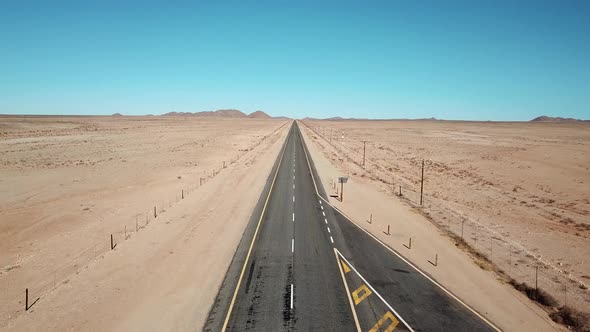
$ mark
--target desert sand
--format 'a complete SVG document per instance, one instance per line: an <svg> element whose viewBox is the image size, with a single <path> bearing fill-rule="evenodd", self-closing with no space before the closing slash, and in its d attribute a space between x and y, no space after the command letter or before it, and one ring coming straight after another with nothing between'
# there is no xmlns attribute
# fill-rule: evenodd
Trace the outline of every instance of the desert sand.
<svg viewBox="0 0 590 332"><path fill-rule="evenodd" d="M275 120L161 117L1 117L0 122L0 288L0 329L33 330L62 330L197 329L201 328L248 220L287 132L289 121ZM24 316L25 288L30 288L30 303L41 297ZM115 250L110 250L110 234L114 237Z"/></svg>
<svg viewBox="0 0 590 332"><path fill-rule="evenodd" d="M355 181L370 184L374 190L406 203L437 226L438 231L456 239L463 233L464 240L482 256L474 255L473 259L484 270L496 269L499 273L531 285L535 285L535 275L538 267L538 285L556 298L560 305L565 303L580 310L590 312L590 190L590 123L508 123L429 121L332 121L306 120L310 139L342 174L348 175ZM425 159L423 207L419 207L421 162ZM366 165L362 167L363 141L366 141ZM399 198L399 185L404 195Z"/></svg>

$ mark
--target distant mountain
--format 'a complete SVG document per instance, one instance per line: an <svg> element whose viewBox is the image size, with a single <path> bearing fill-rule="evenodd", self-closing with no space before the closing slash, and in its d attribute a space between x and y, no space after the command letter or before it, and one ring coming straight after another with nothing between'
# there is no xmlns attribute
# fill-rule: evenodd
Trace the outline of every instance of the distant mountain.
<svg viewBox="0 0 590 332"><path fill-rule="evenodd" d="M192 114L193 116L204 117L216 117L237 118L247 118L246 114L238 110L234 109L219 109L221 110L211 111L206 111L193 113L189 113L187 114Z"/></svg>
<svg viewBox="0 0 590 332"><path fill-rule="evenodd" d="M112 116L117 117L124 116L120 113L116 113L112 114Z"/></svg>
<svg viewBox="0 0 590 332"><path fill-rule="evenodd" d="M270 119L271 118L269 115L262 111L258 110L248 115L248 118L266 119Z"/></svg>
<svg viewBox="0 0 590 332"><path fill-rule="evenodd" d="M171 112L163 114L163 116L185 116L206 117L214 117L237 118L247 118L248 116L244 113L238 110L234 109L222 109L214 111L206 111L193 113L189 112Z"/></svg>
<svg viewBox="0 0 590 332"><path fill-rule="evenodd" d="M259 110L252 113L248 115L238 110L234 109L222 109L214 111L207 111L191 113L192 112L169 112L161 115L164 116L171 116L194 117L212 117L235 118L244 118L267 119L289 119L286 117L272 117L264 112Z"/></svg>
<svg viewBox="0 0 590 332"><path fill-rule="evenodd" d="M581 122L590 121L590 120L583 120L571 118L556 117L552 117L543 115L533 119L529 121L532 122Z"/></svg>
<svg viewBox="0 0 590 332"><path fill-rule="evenodd" d="M284 116L278 116L276 117L272 117L272 119L288 120L291 118Z"/></svg>

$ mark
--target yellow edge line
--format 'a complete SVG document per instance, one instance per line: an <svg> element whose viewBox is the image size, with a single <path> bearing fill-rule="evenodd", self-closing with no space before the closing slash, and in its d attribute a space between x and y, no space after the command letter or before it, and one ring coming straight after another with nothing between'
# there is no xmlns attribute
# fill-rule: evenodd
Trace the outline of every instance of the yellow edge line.
<svg viewBox="0 0 590 332"><path fill-rule="evenodd" d="M463 301L454 294L413 264L384 243L382 241L359 225L350 218L339 209L334 206L327 200L322 197L319 193L316 185L316 195L327 204L331 207L339 212L343 216L347 219L354 225L371 237L388 250L413 268L427 279L465 307L485 322L491 327L497 331L502 331L502 330L472 307ZM308 159L308 165L315 187L315 182L313 174ZM306 159L308 157L304 147L304 151L306 155ZM300 136L301 140L303 140L302 134ZM309 128L305 123L304 125Z"/></svg>
<svg viewBox="0 0 590 332"><path fill-rule="evenodd" d="M350 295L350 291L348 286L339 260L339 256L336 248L334 248L334 252L336 257L336 261L345 287L347 296L352 310L353 316L357 330L358 331L360 332L361 330L360 324L353 303L352 299Z"/></svg>
<svg viewBox="0 0 590 332"><path fill-rule="evenodd" d="M271 187L268 194L260 217L252 240L244 263L238 281L238 283L234 292L222 329L222 331L225 331L227 327L238 292L240 288L241 282L246 269L247 264L257 236L258 231L265 213L268 202L274 187L274 184L280 168L288 142L286 142L284 147L272 182Z"/></svg>

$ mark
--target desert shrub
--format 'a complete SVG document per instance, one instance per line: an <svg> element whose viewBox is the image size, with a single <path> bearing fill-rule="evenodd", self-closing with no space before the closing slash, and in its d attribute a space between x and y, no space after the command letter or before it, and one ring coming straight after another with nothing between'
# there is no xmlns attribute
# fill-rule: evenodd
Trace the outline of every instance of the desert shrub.
<svg viewBox="0 0 590 332"><path fill-rule="evenodd" d="M510 283L514 288L527 295L530 299L539 303L546 306L553 307L559 305L556 299L545 291L539 288L535 289L536 288L530 286L524 282L520 283L511 278Z"/></svg>
<svg viewBox="0 0 590 332"><path fill-rule="evenodd" d="M573 308L566 306L562 306L555 312L550 314L551 319L557 323L565 325L570 327L573 331L578 332L590 332L590 314L581 312Z"/></svg>

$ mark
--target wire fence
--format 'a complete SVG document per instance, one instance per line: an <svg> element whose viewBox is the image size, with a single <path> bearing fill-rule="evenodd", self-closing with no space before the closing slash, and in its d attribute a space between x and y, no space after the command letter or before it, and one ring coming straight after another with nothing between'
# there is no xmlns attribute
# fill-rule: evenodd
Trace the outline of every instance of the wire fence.
<svg viewBox="0 0 590 332"><path fill-rule="evenodd" d="M28 288L22 288L23 285L11 285L8 278L6 282L6 286L0 293L1 298L0 305L0 313L5 313L7 317L0 317L0 327L9 319L34 307L37 301L57 290L60 286L68 284L72 278L83 270L88 268L101 259L110 251L115 249L125 241L130 239L157 220L159 216L167 211L182 200L189 196L215 177L224 169L233 164L237 163L249 152L280 131L288 123L288 121L247 148L238 151L234 157L230 158L229 163L224 161L218 162L219 166L204 170L197 181L176 189L174 194L165 199L159 201L151 207L135 214L131 218L127 218L109 233L104 233L97 237L91 239L92 245L83 249L77 250L75 254L59 259L60 265L51 271L49 275L40 275L33 278L34 280ZM36 275L36 271L46 269L40 265L30 265L26 267L17 267L21 269L26 269L27 275ZM4 274L0 270L0 277Z"/></svg>
<svg viewBox="0 0 590 332"><path fill-rule="evenodd" d="M389 193L400 198L420 210L429 220L455 240L458 244L471 253L475 261L482 269L495 271L507 281L515 284L526 283L530 288L547 291L555 301L552 306L566 305L587 310L590 303L590 292L586 283L577 279L563 269L550 263L537 254L528 250L525 246L505 236L455 209L444 199L420 192L420 167L421 159L416 158L412 160L416 167L416 172L402 177L395 166L387 164L386 161L366 158L362 141L349 139L345 144L340 136L334 137L332 128L319 128L307 123L303 124L320 138L324 144L336 150L339 161L347 161L361 168L352 174L380 182L384 187L389 188ZM432 163L427 160L426 169Z"/></svg>

